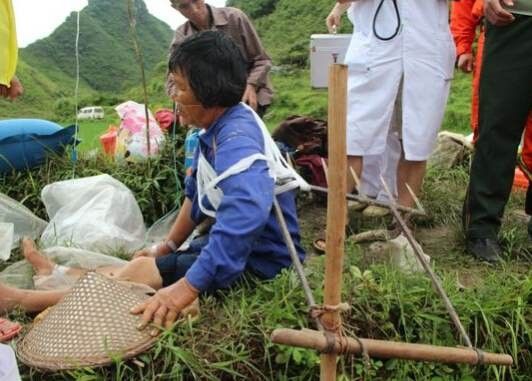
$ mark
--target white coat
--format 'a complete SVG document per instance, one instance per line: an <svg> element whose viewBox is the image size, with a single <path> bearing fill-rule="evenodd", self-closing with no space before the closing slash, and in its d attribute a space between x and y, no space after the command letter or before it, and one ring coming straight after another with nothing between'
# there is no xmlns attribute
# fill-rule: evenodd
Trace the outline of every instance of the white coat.
<svg viewBox="0 0 532 381"><path fill-rule="evenodd" d="M395 101L401 80L403 79L402 106L402 140L406 160L425 161L432 152L443 117L453 73L456 53L448 22L448 6L446 0L397 0L401 21L400 33L390 41L379 40L373 33L373 19L380 0L356 0L350 8L348 13L355 28L344 62L349 66L347 152L351 156L379 155L384 152ZM391 35L397 24L393 1L385 0L376 22L377 33L384 37Z"/></svg>

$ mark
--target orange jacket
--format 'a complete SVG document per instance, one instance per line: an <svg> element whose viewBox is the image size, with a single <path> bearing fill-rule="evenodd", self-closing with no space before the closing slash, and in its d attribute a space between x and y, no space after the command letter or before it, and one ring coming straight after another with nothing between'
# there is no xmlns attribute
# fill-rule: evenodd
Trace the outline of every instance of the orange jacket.
<svg viewBox="0 0 532 381"><path fill-rule="evenodd" d="M451 30L457 50L457 57L465 53L472 53L472 46L476 36L476 29L479 25L483 17L483 0L457 0L452 2L451 11Z"/></svg>

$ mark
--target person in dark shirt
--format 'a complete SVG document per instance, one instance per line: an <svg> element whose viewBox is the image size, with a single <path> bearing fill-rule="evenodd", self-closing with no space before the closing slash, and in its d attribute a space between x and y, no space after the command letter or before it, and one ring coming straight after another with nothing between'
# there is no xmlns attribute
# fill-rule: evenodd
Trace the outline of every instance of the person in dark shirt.
<svg viewBox="0 0 532 381"><path fill-rule="evenodd" d="M182 14L188 20L177 28L170 48L173 49L187 38L202 31L211 30L221 32L233 39L242 53L247 65L247 74L246 87L241 100L251 107L262 117L271 103L273 96L273 91L269 73L272 66L272 61L266 52L252 23L244 12L234 7L215 7L207 4L202 0L171 0L172 7ZM169 79L167 83L167 92L171 93L173 82Z"/></svg>

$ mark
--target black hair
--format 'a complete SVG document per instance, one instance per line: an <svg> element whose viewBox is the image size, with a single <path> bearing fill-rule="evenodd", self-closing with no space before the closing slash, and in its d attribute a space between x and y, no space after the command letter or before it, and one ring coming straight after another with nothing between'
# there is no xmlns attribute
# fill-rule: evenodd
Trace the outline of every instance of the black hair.
<svg viewBox="0 0 532 381"><path fill-rule="evenodd" d="M247 66L241 51L231 38L219 32L211 31L203 31L188 38L182 43L172 48L170 55L168 66L170 72L180 71L182 75L186 77L198 101L206 108L217 106L224 107L232 107L241 101L247 82Z"/></svg>

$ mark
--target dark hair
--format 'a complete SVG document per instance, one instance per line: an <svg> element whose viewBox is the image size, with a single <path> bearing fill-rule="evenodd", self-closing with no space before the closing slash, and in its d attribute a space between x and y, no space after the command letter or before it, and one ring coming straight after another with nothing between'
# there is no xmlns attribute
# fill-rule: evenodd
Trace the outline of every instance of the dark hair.
<svg viewBox="0 0 532 381"><path fill-rule="evenodd" d="M206 108L217 106L226 107L232 107L240 102L246 87L247 77L246 63L240 50L232 39L219 32L211 31L204 31L187 38L183 43L172 48L170 55L168 67L170 72L180 71L187 79L198 101Z"/></svg>

